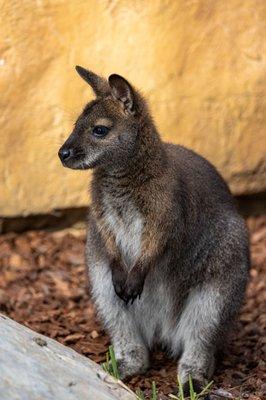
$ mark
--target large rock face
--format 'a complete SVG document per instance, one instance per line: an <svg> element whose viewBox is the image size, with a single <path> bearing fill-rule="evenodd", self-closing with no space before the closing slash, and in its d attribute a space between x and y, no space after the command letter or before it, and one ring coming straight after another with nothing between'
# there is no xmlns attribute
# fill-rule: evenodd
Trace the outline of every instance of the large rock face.
<svg viewBox="0 0 266 400"><path fill-rule="evenodd" d="M265 68L263 44L266 9L266 0L232 0L228 2L216 0L174 1L156 0L136 1L114 0L99 0L78 1L74 0L12 1L0 0L1 11L0 38L0 73L1 77L0 118L1 145L0 152L0 216L10 216L49 212L57 208L82 206L87 203L87 189L88 173L71 171L62 168L57 156L58 147L68 135L76 116L86 102L92 98L90 90L75 73L73 68L75 64L80 64L106 76L114 72L122 74L130 80L148 96L155 119L164 139L189 146L202 154L215 164L229 183L235 194L259 193L266 190L265 167Z"/></svg>

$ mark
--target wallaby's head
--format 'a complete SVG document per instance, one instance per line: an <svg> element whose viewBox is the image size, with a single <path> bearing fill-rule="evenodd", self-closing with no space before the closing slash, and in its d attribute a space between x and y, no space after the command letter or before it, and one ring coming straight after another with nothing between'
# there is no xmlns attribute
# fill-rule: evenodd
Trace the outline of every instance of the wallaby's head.
<svg viewBox="0 0 266 400"><path fill-rule="evenodd" d="M76 69L78 73L91 87L96 95L96 99L87 104L83 111L75 123L73 131L69 137L59 150L59 156L64 166L75 169L82 169L93 168L100 165L118 165L127 161L133 153L137 143L137 139L140 126L147 112L145 102L134 88L121 76L114 74L107 80L77 65Z"/></svg>

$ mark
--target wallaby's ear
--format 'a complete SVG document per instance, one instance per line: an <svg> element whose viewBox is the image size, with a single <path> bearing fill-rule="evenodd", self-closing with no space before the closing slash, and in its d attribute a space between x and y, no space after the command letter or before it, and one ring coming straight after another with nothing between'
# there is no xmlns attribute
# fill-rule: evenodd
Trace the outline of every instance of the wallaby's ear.
<svg viewBox="0 0 266 400"><path fill-rule="evenodd" d="M115 99L121 102L123 106L125 112L129 114L134 114L135 110L134 109L134 91L128 81L121 76L116 74L112 74L109 78L109 84L111 88L111 93Z"/></svg>
<svg viewBox="0 0 266 400"><path fill-rule="evenodd" d="M110 88L108 84L107 80L88 70L80 66L76 66L75 68L78 73L91 87L96 95L97 96L103 96L109 93L110 93Z"/></svg>

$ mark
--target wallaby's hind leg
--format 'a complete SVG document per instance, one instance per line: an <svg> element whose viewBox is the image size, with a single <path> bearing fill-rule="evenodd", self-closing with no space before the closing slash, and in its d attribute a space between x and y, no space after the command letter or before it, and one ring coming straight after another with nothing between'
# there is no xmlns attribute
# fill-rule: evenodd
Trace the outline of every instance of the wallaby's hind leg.
<svg viewBox="0 0 266 400"><path fill-rule="evenodd" d="M121 379L126 377L145 372L149 364L149 356L148 351L145 345L134 321L130 306L126 306L125 302L119 298L115 292L112 278L112 274L109 261L104 252L101 251L101 239L91 219L88 231L86 256L91 287L91 291L99 314L110 336L112 344L113 344Z"/></svg>
<svg viewBox="0 0 266 400"><path fill-rule="evenodd" d="M202 346L202 343L195 341L195 343L191 343L190 348L186 348L179 363L178 372L181 381L183 385L183 389L185 396L189 396L190 389L189 380L189 374L193 381L193 387L195 392L199 393L206 385L209 381L214 371L214 366L215 362L214 357L214 352L206 346L207 347Z"/></svg>
<svg viewBox="0 0 266 400"><path fill-rule="evenodd" d="M223 297L218 288L211 284L194 289L191 293L188 298L180 319L178 325L176 341L181 341L183 350L181 358L178 367L178 374L186 392L190 389L188 383L190 375L193 380L194 390L199 391L210 379L214 370L214 358L218 336L222 331L221 327L222 321L222 315L225 304Z"/></svg>
<svg viewBox="0 0 266 400"><path fill-rule="evenodd" d="M118 364L118 367L121 379L131 376L145 373L148 368L149 364L149 356L148 351L137 332L134 331L134 326L127 322L126 327L121 320L119 324L120 333L118 329L112 336L112 342L114 346L115 353Z"/></svg>
<svg viewBox="0 0 266 400"><path fill-rule="evenodd" d="M107 261L102 260L97 262L91 263L90 274L90 278L92 285L92 292L97 308L102 320L108 331L113 345L121 379L138 374L144 373L147 369L149 365L149 356L148 351L134 322L130 309L115 293L112 281L111 271Z"/></svg>
<svg viewBox="0 0 266 400"><path fill-rule="evenodd" d="M149 366L149 353L137 328L130 310L120 298L114 293L115 298L113 303L111 312L105 315L104 319L107 323L108 329L114 349L120 375L121 379L139 374L145 373Z"/></svg>

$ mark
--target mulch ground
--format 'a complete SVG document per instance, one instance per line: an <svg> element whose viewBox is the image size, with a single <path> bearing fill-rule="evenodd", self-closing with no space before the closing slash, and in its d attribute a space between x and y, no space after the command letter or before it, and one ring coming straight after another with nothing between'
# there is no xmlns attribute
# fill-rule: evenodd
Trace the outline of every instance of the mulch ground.
<svg viewBox="0 0 266 400"><path fill-rule="evenodd" d="M86 289L84 258L84 249L85 235L83 230L70 229L68 230L51 232L43 231L32 231L19 234L11 233L0 236L0 311L8 316L40 333L55 339L99 363L105 360L105 356L109 343L109 339L96 317L92 302ZM247 219L251 235L251 243L252 265L250 282L247 291L246 300L234 332L230 337L226 352L220 355L214 377L214 388L222 388L241 398L250 399L262 399L266 392L266 384L262 382L266 363L262 361L266 343L265 330L266 326L265 313L266 233L266 216ZM137 376L127 382L134 391L139 386L149 397L152 380L156 382L160 399L166 399L173 389L176 379L176 362L169 360L162 352L156 352L152 357L152 367L145 376Z"/></svg>

